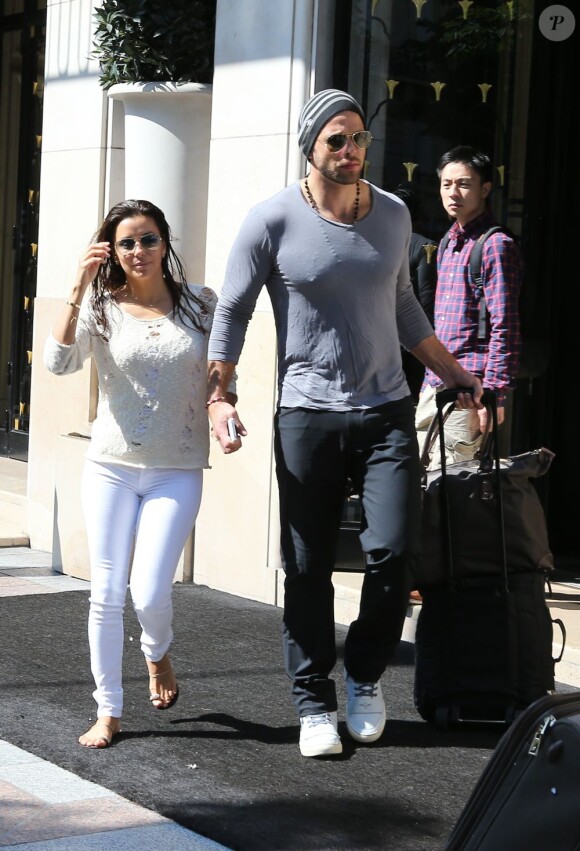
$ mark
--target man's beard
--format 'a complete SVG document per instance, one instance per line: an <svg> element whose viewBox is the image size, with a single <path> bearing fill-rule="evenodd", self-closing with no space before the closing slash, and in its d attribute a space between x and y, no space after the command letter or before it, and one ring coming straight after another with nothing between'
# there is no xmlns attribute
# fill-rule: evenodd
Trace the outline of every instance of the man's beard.
<svg viewBox="0 0 580 851"><path fill-rule="evenodd" d="M335 166L331 167L324 165L318 165L317 168L321 175L331 181L343 185L351 185L356 183L360 178L361 170L356 171L344 171L339 169Z"/></svg>

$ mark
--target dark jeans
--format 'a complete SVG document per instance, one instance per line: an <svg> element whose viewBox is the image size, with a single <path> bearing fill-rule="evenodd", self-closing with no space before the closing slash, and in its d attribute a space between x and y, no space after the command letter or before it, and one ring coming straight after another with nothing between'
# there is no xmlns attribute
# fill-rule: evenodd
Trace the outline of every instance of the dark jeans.
<svg viewBox="0 0 580 851"><path fill-rule="evenodd" d="M335 412L283 407L275 419L275 457L280 496L282 560L285 572L284 641L286 670L293 683L292 695L300 715L337 710L336 688L329 676L336 662L333 573L347 478L351 479L362 500L363 522L360 537L366 565L358 618L349 627L345 645L345 669L357 682L378 682L401 636L411 583L409 567L411 558L416 554L419 540L420 472L412 399L408 397L367 411Z"/></svg>

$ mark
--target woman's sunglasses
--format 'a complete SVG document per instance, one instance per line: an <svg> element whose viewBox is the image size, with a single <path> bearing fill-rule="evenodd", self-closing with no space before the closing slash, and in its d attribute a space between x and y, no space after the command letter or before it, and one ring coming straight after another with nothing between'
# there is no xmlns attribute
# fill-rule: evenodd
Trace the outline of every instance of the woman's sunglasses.
<svg viewBox="0 0 580 851"><path fill-rule="evenodd" d="M149 233L137 238L124 238L118 241L116 244L117 249L124 255L129 254L134 251L136 245L138 242L143 249L152 250L156 249L161 245L162 237L153 233Z"/></svg>
<svg viewBox="0 0 580 851"><path fill-rule="evenodd" d="M325 139L324 142L330 152L336 153L346 146L348 139L352 139L355 145L362 149L368 148L372 141L372 135L370 131L366 130L361 130L350 134L342 133L338 133L332 134Z"/></svg>

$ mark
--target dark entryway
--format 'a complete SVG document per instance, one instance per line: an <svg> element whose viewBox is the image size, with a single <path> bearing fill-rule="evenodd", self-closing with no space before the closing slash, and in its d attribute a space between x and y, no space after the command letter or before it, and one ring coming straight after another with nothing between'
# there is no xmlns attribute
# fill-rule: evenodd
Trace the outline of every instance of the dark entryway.
<svg viewBox="0 0 580 851"><path fill-rule="evenodd" d="M579 76L577 17L576 32L564 42L555 42L545 39L536 26L530 83L531 101L528 154L526 161L525 232L525 258L533 292L530 296L531 327L547 336L549 343L549 359L545 374L531 385L518 388L521 416L515 424L519 445L536 445L543 443L555 451L556 458L544 487L543 495L548 518L551 543L560 564L577 570L580 559L580 540L575 486L580 476L577 429L575 420L577 376L576 346L574 341L578 339L578 276L575 271L576 238L574 207L580 188L578 149L579 131L577 83Z"/></svg>
<svg viewBox="0 0 580 851"><path fill-rule="evenodd" d="M0 28L0 183L3 187L0 204L0 455L26 460L28 451L28 433L30 417L30 386L32 355L32 335L38 243L38 221L44 80L44 64L46 0L5 0L1 5Z"/></svg>
<svg viewBox="0 0 580 851"><path fill-rule="evenodd" d="M418 231L438 241L449 225L441 205L435 169L441 153L458 144L473 144L490 153L496 167L493 201L495 217L518 236L526 262L526 280L521 305L528 364L515 393L511 433L507 440L511 454L546 445L557 454L549 475L538 483L547 516L551 541L558 563L576 568L580 560L580 537L576 531L576 501L572 495L580 470L574 424L576 366L572 345L577 332L572 211L580 186L577 151L578 143L578 29L565 41L551 41L541 34L537 20L545 5L478 0L471 5L443 0L424 3L370 0L335 3L335 42L330 85L350 91L363 105L374 140L368 156L367 179L390 191L411 187L421 206Z"/></svg>

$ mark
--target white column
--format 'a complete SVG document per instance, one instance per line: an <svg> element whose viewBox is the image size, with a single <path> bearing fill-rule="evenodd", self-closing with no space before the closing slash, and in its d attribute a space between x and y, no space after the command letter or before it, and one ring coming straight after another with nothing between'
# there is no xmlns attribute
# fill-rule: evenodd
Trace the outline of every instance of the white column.
<svg viewBox="0 0 580 851"><path fill-rule="evenodd" d="M174 248L184 263L189 281L199 283L204 282L211 108L212 86L192 83L130 83L115 85L108 90L109 97L122 101L125 113L125 198L144 199L153 203L163 210L175 238Z"/></svg>
<svg viewBox="0 0 580 851"><path fill-rule="evenodd" d="M229 250L249 207L281 190L303 174L304 160L297 146L297 124L300 111L312 90L314 23L317 4L314 0L218 0L211 140L206 284L220 292ZM263 291L251 322L238 368L239 414L249 433L240 452L225 457L213 440L210 459L212 468L204 480L204 496L196 527L194 581L231 593L271 603L279 602L279 549L278 492L273 463L273 420L277 391L276 368L276 333L268 294Z"/></svg>

